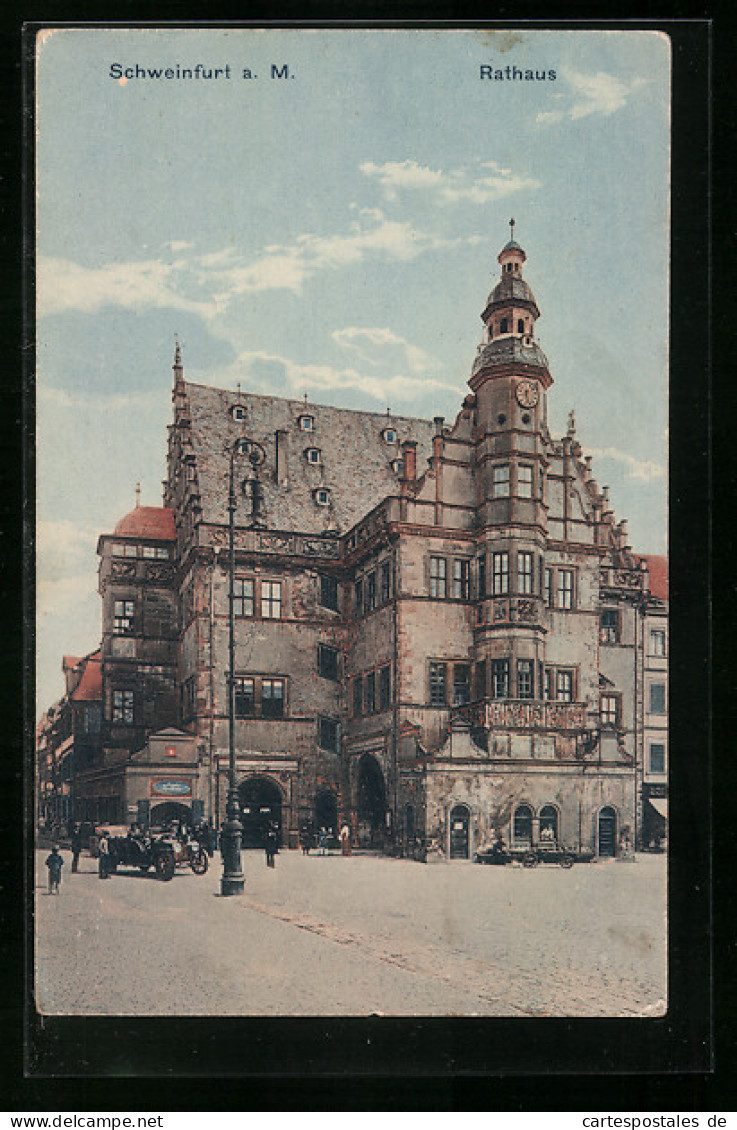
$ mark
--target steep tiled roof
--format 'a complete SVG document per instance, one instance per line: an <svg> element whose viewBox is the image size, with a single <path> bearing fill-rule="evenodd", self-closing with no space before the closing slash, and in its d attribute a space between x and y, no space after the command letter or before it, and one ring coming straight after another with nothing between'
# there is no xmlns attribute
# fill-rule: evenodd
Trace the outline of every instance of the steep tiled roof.
<svg viewBox="0 0 737 1130"><path fill-rule="evenodd" d="M229 452L240 435L258 441L267 453L260 471L268 528L317 534L333 530L344 533L388 495L399 493L399 476L390 464L401 457L401 441L410 440L417 442L417 474L422 474L432 449L433 422L422 419L344 409L274 397L230 392L212 387L186 383L191 422L190 432L204 522L227 523ZM284 460L287 484L276 482L276 431L286 433ZM245 524L251 508L239 488L236 524ZM236 459L236 477L240 482L252 473L247 456ZM313 492L320 487L329 490L329 506L317 505ZM230 410L236 403L247 410L244 422L234 421ZM298 425L300 416L312 416L315 429L306 432ZM320 463L310 463L304 453L311 447L320 450ZM388 444L382 434L388 427L396 432L397 442Z"/></svg>
<svg viewBox="0 0 737 1130"><path fill-rule="evenodd" d="M86 659L83 673L80 682L71 697L75 702L86 701L100 701L102 697L102 683L101 652L97 651Z"/></svg>
<svg viewBox="0 0 737 1130"><path fill-rule="evenodd" d="M652 594L661 600L667 602L669 598L668 563L668 558L664 556L650 555L641 555L641 559L647 562L649 574L649 587Z"/></svg>
<svg viewBox="0 0 737 1130"><path fill-rule="evenodd" d="M154 540L175 540L176 533L173 510L162 507L142 507L138 506L117 523L114 531L114 535L146 538Z"/></svg>

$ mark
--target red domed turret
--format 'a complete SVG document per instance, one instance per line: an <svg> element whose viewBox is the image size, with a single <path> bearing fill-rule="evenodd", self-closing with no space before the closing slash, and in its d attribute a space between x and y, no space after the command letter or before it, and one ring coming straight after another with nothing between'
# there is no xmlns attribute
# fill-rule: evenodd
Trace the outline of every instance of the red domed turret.
<svg viewBox="0 0 737 1130"><path fill-rule="evenodd" d="M173 541L177 538L173 511L169 508L161 507L138 506L119 521L114 529L114 536L143 538L152 540Z"/></svg>

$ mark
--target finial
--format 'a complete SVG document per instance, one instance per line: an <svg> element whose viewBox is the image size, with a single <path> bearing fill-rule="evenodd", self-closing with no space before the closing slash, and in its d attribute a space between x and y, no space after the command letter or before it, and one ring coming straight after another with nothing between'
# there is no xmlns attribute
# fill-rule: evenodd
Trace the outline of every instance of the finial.
<svg viewBox="0 0 737 1130"><path fill-rule="evenodd" d="M175 333L175 348L174 367L181 367L182 360L181 355L181 349L178 334Z"/></svg>
<svg viewBox="0 0 737 1130"><path fill-rule="evenodd" d="M574 437L576 432L575 417L574 411L575 410L571 409L568 416L568 426L567 433L570 438Z"/></svg>
<svg viewBox="0 0 737 1130"><path fill-rule="evenodd" d="M136 508L140 508L140 498L141 488L140 481L138 481L135 488L136 500Z"/></svg>
<svg viewBox="0 0 737 1130"><path fill-rule="evenodd" d="M513 217L509 220L510 226L510 240L514 241L514 233L515 221Z"/></svg>
<svg viewBox="0 0 737 1130"><path fill-rule="evenodd" d="M303 394L303 398L305 407L307 406L308 400L308 395L306 391Z"/></svg>
<svg viewBox="0 0 737 1130"><path fill-rule="evenodd" d="M241 399L242 398L241 387L241 383L237 381L237 396L239 403Z"/></svg>
<svg viewBox="0 0 737 1130"><path fill-rule="evenodd" d="M390 417L391 415L391 410L389 406L387 406L386 413L387 417Z"/></svg>

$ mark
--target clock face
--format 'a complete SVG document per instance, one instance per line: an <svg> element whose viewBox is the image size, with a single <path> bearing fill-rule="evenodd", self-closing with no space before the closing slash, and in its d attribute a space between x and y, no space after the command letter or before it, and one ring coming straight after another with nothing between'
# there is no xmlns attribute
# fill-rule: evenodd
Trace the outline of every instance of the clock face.
<svg viewBox="0 0 737 1130"><path fill-rule="evenodd" d="M527 408L531 408L537 404L539 397L539 387L535 381L525 380L518 383L516 390L516 397L520 405Z"/></svg>

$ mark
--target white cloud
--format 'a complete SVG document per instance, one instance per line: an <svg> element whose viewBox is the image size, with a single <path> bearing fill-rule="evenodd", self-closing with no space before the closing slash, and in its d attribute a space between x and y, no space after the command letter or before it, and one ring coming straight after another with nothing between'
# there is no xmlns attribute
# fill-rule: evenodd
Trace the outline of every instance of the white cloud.
<svg viewBox="0 0 737 1130"><path fill-rule="evenodd" d="M44 409L55 411L62 409L87 412L116 411L128 409L142 410L148 408L155 409L160 403L160 392L157 388L136 392L124 393L118 392L112 393L86 388L76 396L62 389L55 388L40 380L37 385L36 401L40 412Z"/></svg>
<svg viewBox="0 0 737 1130"><path fill-rule="evenodd" d="M232 382L233 374L237 372L237 379L242 379L244 372L249 374L250 387L256 388L259 382L257 374L249 371L260 362L276 364L282 367L286 383L291 391L300 395L305 392L347 389L356 389L386 404L390 400L409 400L426 394L431 389L451 391L459 395L462 391L458 385L433 379L393 374L386 375L364 374L352 368L340 368L325 364L300 364L289 358L260 351L246 351L240 354L227 378ZM273 381L271 381L264 391L273 392ZM220 387L221 374L216 379Z"/></svg>
<svg viewBox="0 0 737 1130"><path fill-rule="evenodd" d="M645 482L665 478L666 474L666 469L663 465L651 460L640 460L628 452L611 447L589 449L591 455L597 458L611 459L629 468L627 477L637 479Z"/></svg>
<svg viewBox="0 0 737 1130"><path fill-rule="evenodd" d="M566 68L560 72L571 89L573 99L565 109L546 111L537 114L536 121L541 124L555 123L567 118L575 120L594 114L610 115L625 107L631 94L645 85L647 80L638 77L628 82L604 72L589 75Z"/></svg>
<svg viewBox="0 0 737 1130"><path fill-rule="evenodd" d="M400 191L418 191L432 193L440 203L451 204L461 202L484 204L527 190L539 188L541 183L535 178L515 173L493 161L484 162L474 169L463 167L446 172L419 165L412 159L399 162L388 162L381 164L366 162L359 167L365 175L378 181L389 200L396 201Z"/></svg>
<svg viewBox="0 0 737 1130"><path fill-rule="evenodd" d="M101 267L87 267L68 259L40 257L37 266L37 308L39 317L75 310L93 314L108 305L134 310L140 310L153 307L178 309L204 316L211 314L208 304L191 300L176 289L172 276L176 267L158 260L146 260L108 264Z"/></svg>
<svg viewBox="0 0 737 1130"><path fill-rule="evenodd" d="M347 327L332 332L332 338L341 347L354 350L364 360L373 365L386 363L386 350L391 353L400 352L409 368L414 372L422 372L437 366L438 362L422 349L412 344L388 328L370 327Z"/></svg>

